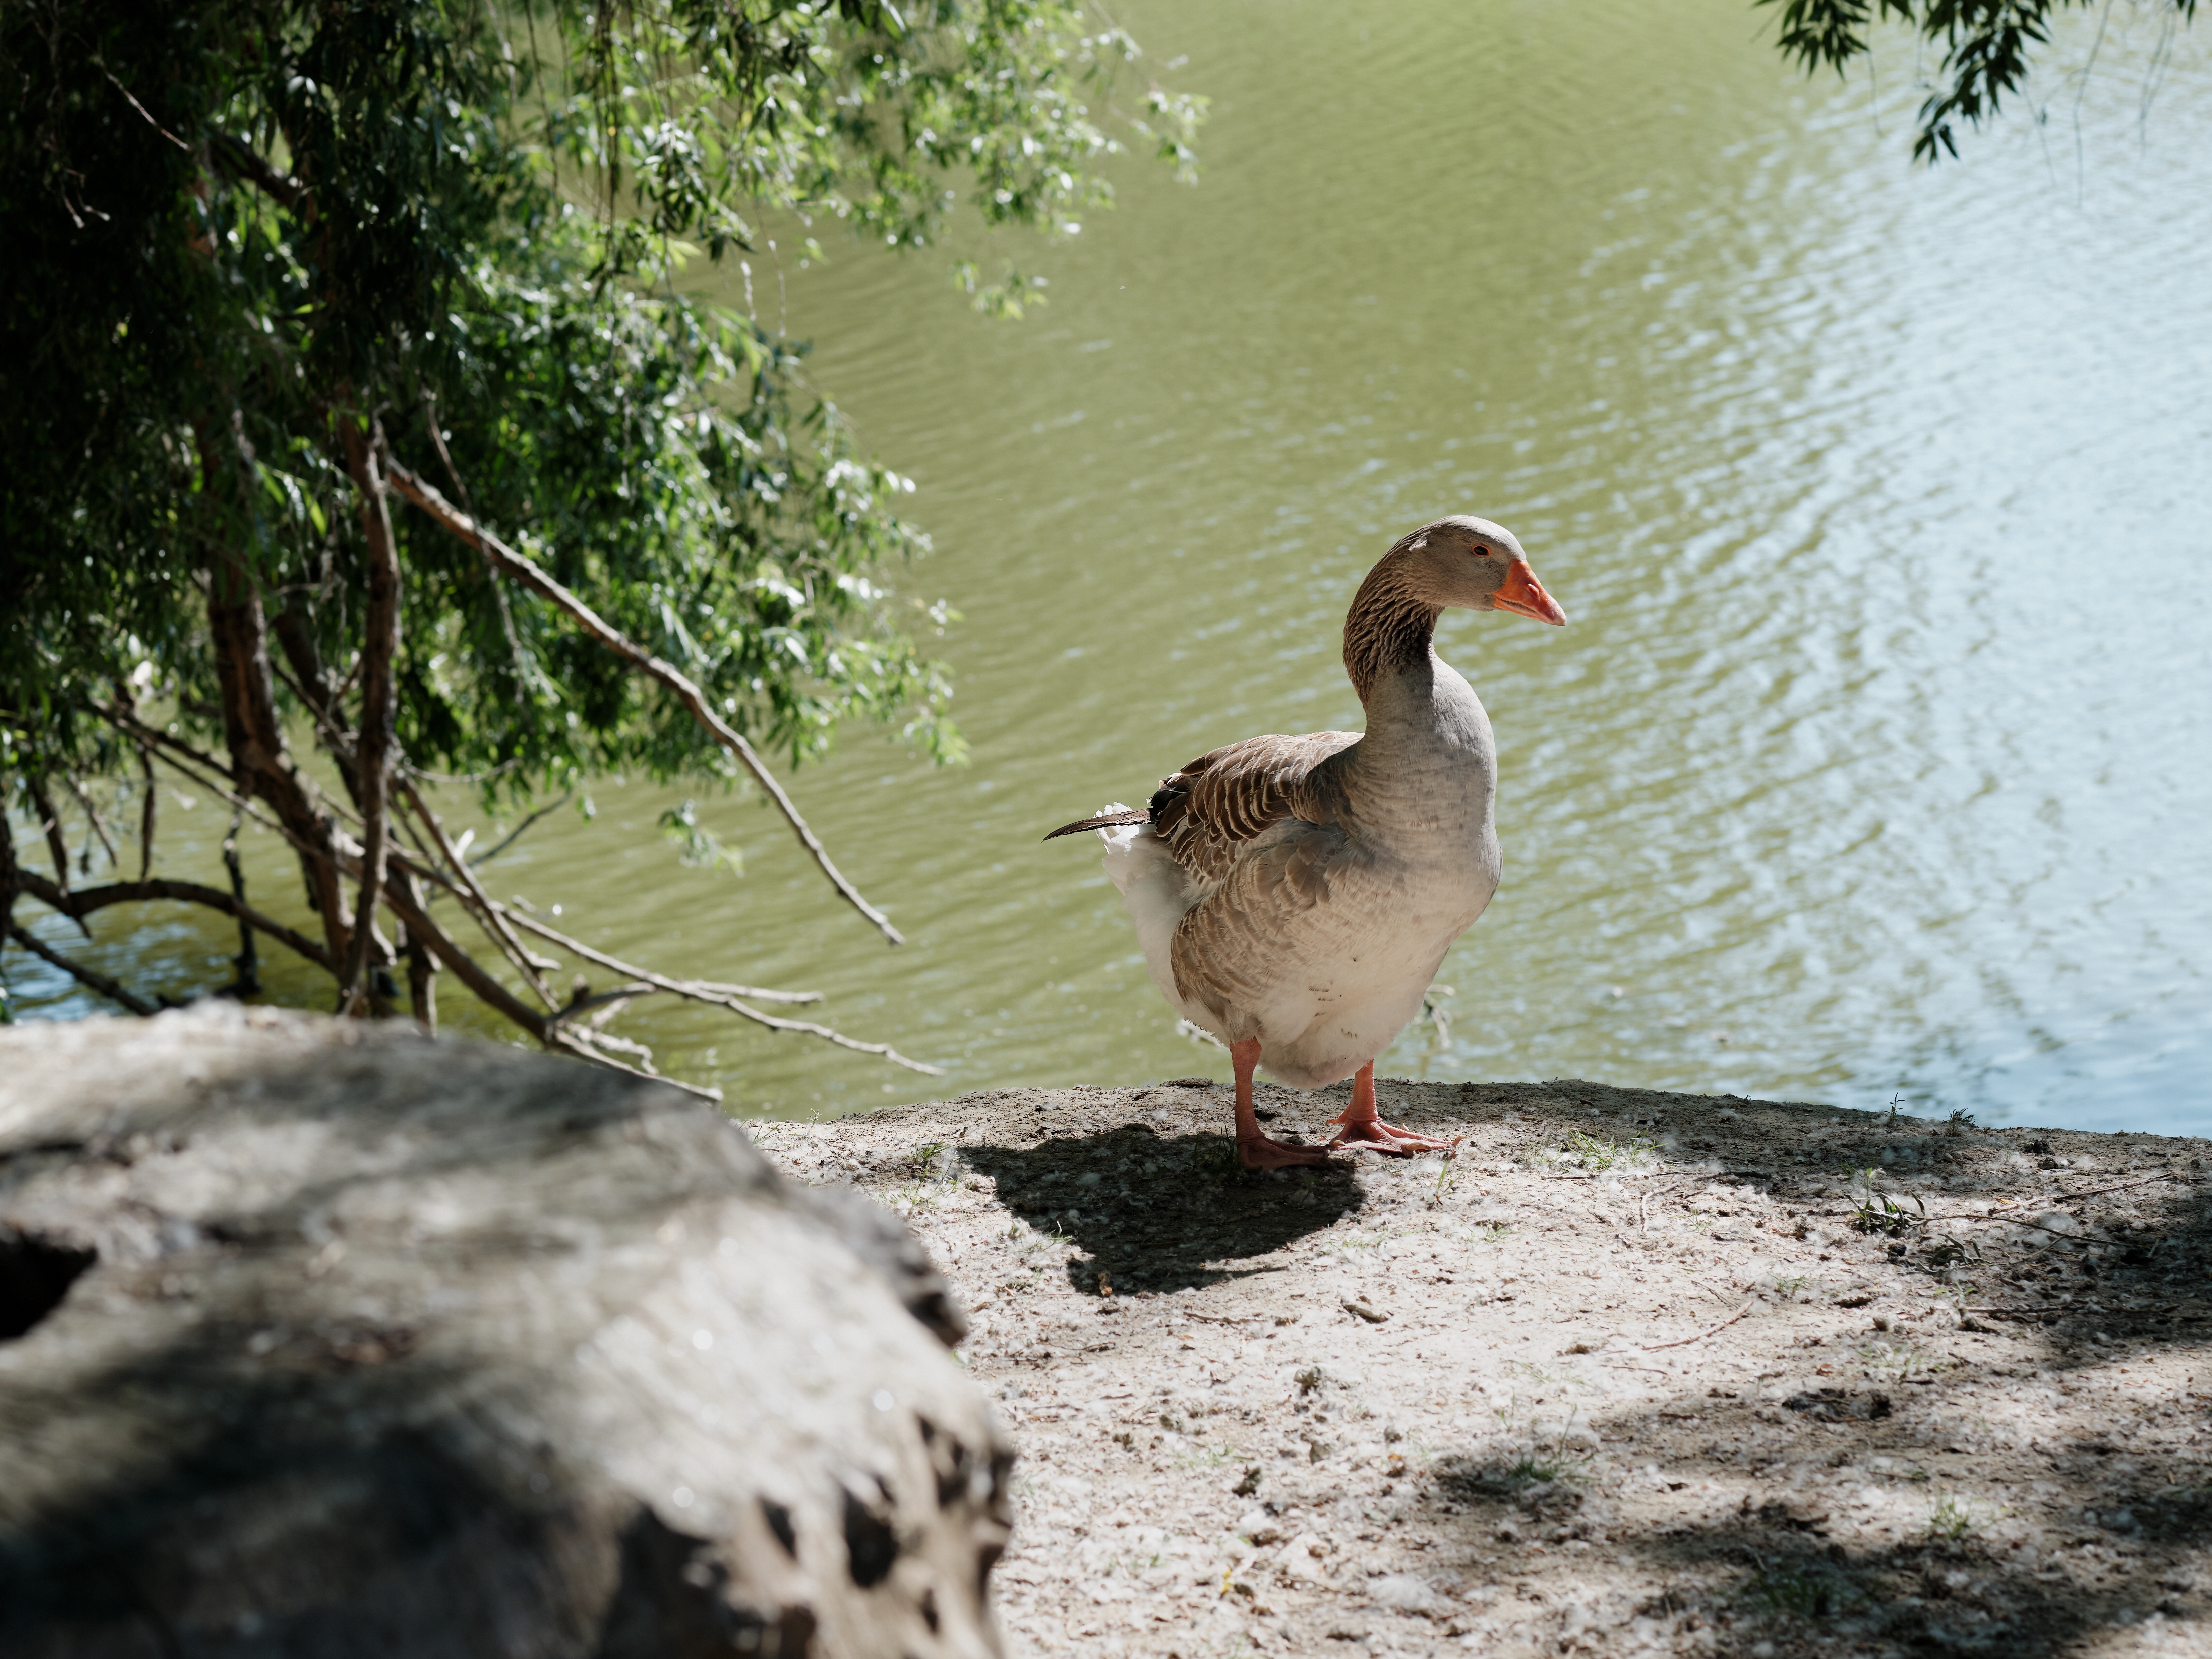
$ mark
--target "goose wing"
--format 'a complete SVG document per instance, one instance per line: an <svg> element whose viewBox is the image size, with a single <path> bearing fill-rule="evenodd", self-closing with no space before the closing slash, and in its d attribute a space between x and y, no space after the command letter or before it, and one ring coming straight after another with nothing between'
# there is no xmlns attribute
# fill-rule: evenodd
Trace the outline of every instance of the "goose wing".
<svg viewBox="0 0 2212 1659"><path fill-rule="evenodd" d="M1359 733L1328 732L1291 736L1273 735L1251 738L1202 754L1163 781L1149 803L1150 823L1179 864L1201 884L1216 884L1267 834L1293 819L1317 826L1335 826L1340 817L1340 794L1330 761L1359 742Z"/></svg>

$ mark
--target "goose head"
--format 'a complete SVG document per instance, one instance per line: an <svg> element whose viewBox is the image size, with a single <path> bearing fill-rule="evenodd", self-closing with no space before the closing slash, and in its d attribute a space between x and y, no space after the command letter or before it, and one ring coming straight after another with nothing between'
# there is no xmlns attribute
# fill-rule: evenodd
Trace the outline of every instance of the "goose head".
<svg viewBox="0 0 2212 1659"><path fill-rule="evenodd" d="M1427 524L1401 539L1387 559L1400 567L1395 574L1413 598L1429 606L1506 611L1554 625L1565 625L1565 612L1534 577L1528 556L1511 532L1493 522L1469 515L1454 515Z"/></svg>

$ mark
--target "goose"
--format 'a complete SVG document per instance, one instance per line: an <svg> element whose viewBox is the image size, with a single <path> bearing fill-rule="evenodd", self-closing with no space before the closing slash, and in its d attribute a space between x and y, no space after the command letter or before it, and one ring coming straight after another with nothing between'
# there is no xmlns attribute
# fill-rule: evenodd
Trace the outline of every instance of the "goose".
<svg viewBox="0 0 2212 1659"><path fill-rule="evenodd" d="M1344 625L1343 664L1366 714L1366 731L1260 736L1207 751L1167 776L1143 809L1112 805L1044 838L1095 831L1104 848L1104 867L1128 908L1153 984L1178 1014L1228 1046L1235 1076L1235 1146L1243 1166L1255 1170L1322 1164L1340 1147L1410 1157L1448 1144L1384 1122L1376 1112L1373 1061L1416 1013L1448 949L1482 914L1501 880L1502 858L1494 825L1495 746L1486 712L1469 684L1432 649L1434 626L1446 607L1504 611L1559 626L1566 620L1511 532L1483 518L1453 514L1407 532L1371 568L1356 593ZM1260 1065L1291 1088L1310 1091L1352 1076L1352 1097L1327 1148L1277 1141L1261 1133L1253 1105L1253 1075Z"/></svg>

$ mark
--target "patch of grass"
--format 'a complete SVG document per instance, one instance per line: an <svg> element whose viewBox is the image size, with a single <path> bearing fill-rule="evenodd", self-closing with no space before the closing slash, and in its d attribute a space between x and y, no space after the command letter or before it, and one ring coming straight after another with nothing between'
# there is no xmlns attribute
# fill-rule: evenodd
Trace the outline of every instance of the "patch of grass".
<svg viewBox="0 0 2212 1659"><path fill-rule="evenodd" d="M1925 1523L1925 1533L1931 1540L1955 1545L1966 1542L2005 1513L1989 1505L1946 1492L1936 1500Z"/></svg>
<svg viewBox="0 0 2212 1659"><path fill-rule="evenodd" d="M1949 1361L1933 1357L1910 1340L1893 1344L1867 1343L1856 1349L1856 1357L1869 1370L1880 1375L1887 1374L1900 1381L1915 1376L1931 1376L1949 1368Z"/></svg>
<svg viewBox="0 0 2212 1659"><path fill-rule="evenodd" d="M1549 1367L1537 1362L1510 1361L1505 1368L1508 1371L1516 1372L1538 1384L1549 1387L1571 1387L1594 1392L1605 1392L1601 1386L1584 1378L1569 1366Z"/></svg>
<svg viewBox="0 0 2212 1659"><path fill-rule="evenodd" d="M1178 1454L1175 1461L1176 1467L1188 1470L1212 1470L1238 1461L1245 1455L1233 1445L1193 1447Z"/></svg>
<svg viewBox="0 0 2212 1659"><path fill-rule="evenodd" d="M1441 1161L1430 1198L1431 1205L1440 1205L1447 1200L1456 1185L1457 1158L1447 1155Z"/></svg>
<svg viewBox="0 0 2212 1659"><path fill-rule="evenodd" d="M1736 1592L1737 1600L1766 1613L1810 1620L1824 1620L1864 1605L1868 1599L1863 1590L1832 1572L1816 1567L1796 1565L1770 1565L1761 1563L1750 1578Z"/></svg>
<svg viewBox="0 0 2212 1659"><path fill-rule="evenodd" d="M1858 1231L1893 1236L1924 1224L1927 1219L1924 1203L1916 1196L1912 1200L1917 1208L1909 1210L1879 1188L1880 1170L1872 1165L1853 1172L1853 1214L1851 1224Z"/></svg>
<svg viewBox="0 0 2212 1659"><path fill-rule="evenodd" d="M1518 1488L1548 1484L1580 1484L1590 1478L1596 1455L1594 1449L1567 1448L1563 1440L1553 1444L1528 1447L1503 1466L1504 1477Z"/></svg>
<svg viewBox="0 0 2212 1659"><path fill-rule="evenodd" d="M1578 1129L1568 1132L1565 1144L1568 1158L1587 1169L1601 1172L1615 1168L1633 1169L1644 1167L1656 1159L1656 1146L1649 1139L1639 1135L1626 1146Z"/></svg>
<svg viewBox="0 0 2212 1659"><path fill-rule="evenodd" d="M1809 1281L1808 1276L1802 1275L1778 1278L1773 1280L1773 1288L1784 1297L1793 1298L1806 1287Z"/></svg>

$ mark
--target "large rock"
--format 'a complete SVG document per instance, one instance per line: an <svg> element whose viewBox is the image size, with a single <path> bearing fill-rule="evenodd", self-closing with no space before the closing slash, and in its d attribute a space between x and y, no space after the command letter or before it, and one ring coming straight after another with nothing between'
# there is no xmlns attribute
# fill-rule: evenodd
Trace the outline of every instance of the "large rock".
<svg viewBox="0 0 2212 1659"><path fill-rule="evenodd" d="M879 1210L822 1199L775 1176L734 1125L674 1090L514 1050L425 1039L410 1030L222 1007L154 1019L0 1030L0 1651L13 1659L229 1655L557 1659L562 1656L981 1656L998 1652L987 1577L1006 1535L1008 1452L980 1397L942 1342L912 1316L952 1317L920 1251Z"/></svg>

